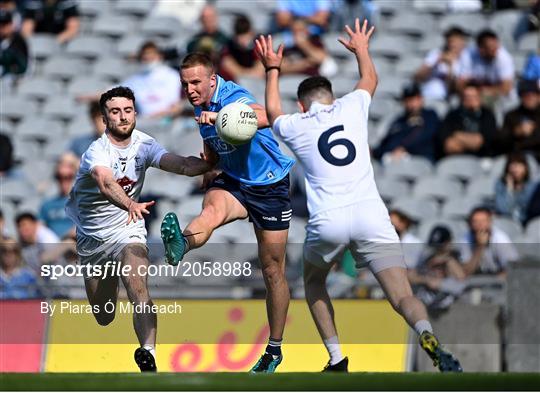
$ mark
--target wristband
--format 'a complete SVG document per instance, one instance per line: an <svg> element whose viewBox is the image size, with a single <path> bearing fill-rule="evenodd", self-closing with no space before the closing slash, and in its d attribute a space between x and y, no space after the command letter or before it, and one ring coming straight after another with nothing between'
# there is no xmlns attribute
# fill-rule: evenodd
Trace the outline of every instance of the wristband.
<svg viewBox="0 0 540 393"><path fill-rule="evenodd" d="M267 68L266 67L265 72L267 72L274 69L278 70L279 73L280 71L280 67L278 66L271 66Z"/></svg>

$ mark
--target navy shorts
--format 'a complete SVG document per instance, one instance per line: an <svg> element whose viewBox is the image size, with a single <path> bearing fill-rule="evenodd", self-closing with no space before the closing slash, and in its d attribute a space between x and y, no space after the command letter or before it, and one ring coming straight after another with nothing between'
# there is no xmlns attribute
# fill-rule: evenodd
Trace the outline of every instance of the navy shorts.
<svg viewBox="0 0 540 393"><path fill-rule="evenodd" d="M290 184L289 175L273 184L256 186L246 185L224 173L220 173L211 183L210 188L219 188L230 192L246 209L248 213L249 219L257 228L267 230L281 230L288 229L292 214L289 190Z"/></svg>

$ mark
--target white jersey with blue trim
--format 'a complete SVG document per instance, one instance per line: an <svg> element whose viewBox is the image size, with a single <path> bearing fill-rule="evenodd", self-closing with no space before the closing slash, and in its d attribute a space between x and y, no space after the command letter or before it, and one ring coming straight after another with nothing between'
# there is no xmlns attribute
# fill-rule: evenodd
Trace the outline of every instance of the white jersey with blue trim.
<svg viewBox="0 0 540 393"><path fill-rule="evenodd" d="M368 113L371 97L366 90L356 90L338 99L330 105L325 105L315 102L311 105L309 112L278 116L273 125L273 130L287 145L295 153L305 172L308 209L311 216L326 210L343 207L367 200L380 198L374 179L368 143Z"/></svg>
<svg viewBox="0 0 540 393"><path fill-rule="evenodd" d="M250 142L242 145L232 145L225 142L218 136L214 125L202 124L200 128L200 133L205 143L209 145L220 157L219 166L226 174L248 185L263 185L272 184L282 179L287 175L295 161L281 152L270 128L263 128L258 130ZM194 110L197 117L203 111L219 112L227 104L238 102L248 105L256 103L254 97L244 88L231 81L226 81L218 75L216 80L217 85L209 106L204 109L200 106L195 106Z"/></svg>

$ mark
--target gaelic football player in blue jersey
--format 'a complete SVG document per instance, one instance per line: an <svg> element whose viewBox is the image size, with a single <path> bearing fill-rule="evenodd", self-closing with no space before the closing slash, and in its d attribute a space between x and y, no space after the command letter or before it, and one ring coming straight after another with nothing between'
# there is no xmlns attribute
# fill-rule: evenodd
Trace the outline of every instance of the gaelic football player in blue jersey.
<svg viewBox="0 0 540 393"><path fill-rule="evenodd" d="M226 81L214 72L212 61L203 53L190 53L183 59L180 72L182 85L188 99L193 106L204 144L205 154L218 154L221 173L211 181L204 198L202 212L181 232L176 214L168 213L163 219L161 230L167 261L174 265L179 263L188 250L200 247L206 243L215 229L235 220L249 218L253 223L258 243L259 258L267 290L266 303L270 329L269 341L265 352L250 371L255 372L272 373L282 360L281 345L289 301L289 290L285 275L285 255L289 224L292 214L289 192L289 172L295 161L281 152L269 126L264 107L256 103L254 97L246 90L232 81ZM255 110L258 120L258 130L250 142L242 145L230 145L219 138L215 128L217 113L226 105L235 102L247 104Z"/></svg>

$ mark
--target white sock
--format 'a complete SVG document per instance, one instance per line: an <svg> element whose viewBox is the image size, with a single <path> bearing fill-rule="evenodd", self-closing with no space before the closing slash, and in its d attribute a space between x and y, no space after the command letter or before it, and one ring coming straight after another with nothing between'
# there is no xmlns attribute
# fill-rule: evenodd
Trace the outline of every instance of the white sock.
<svg viewBox="0 0 540 393"><path fill-rule="evenodd" d="M333 336L333 337L326 339L323 340L325 346L330 356L330 365L334 365L340 362L343 358L340 347L339 341L337 336Z"/></svg>
<svg viewBox="0 0 540 393"><path fill-rule="evenodd" d="M156 357L155 348L155 347L150 345L144 345L143 348L147 350L151 353L155 360Z"/></svg>
<svg viewBox="0 0 540 393"><path fill-rule="evenodd" d="M433 333L433 329L429 321L425 320L420 320L415 323L414 328L418 335L421 335L424 331L428 331L429 333Z"/></svg>

